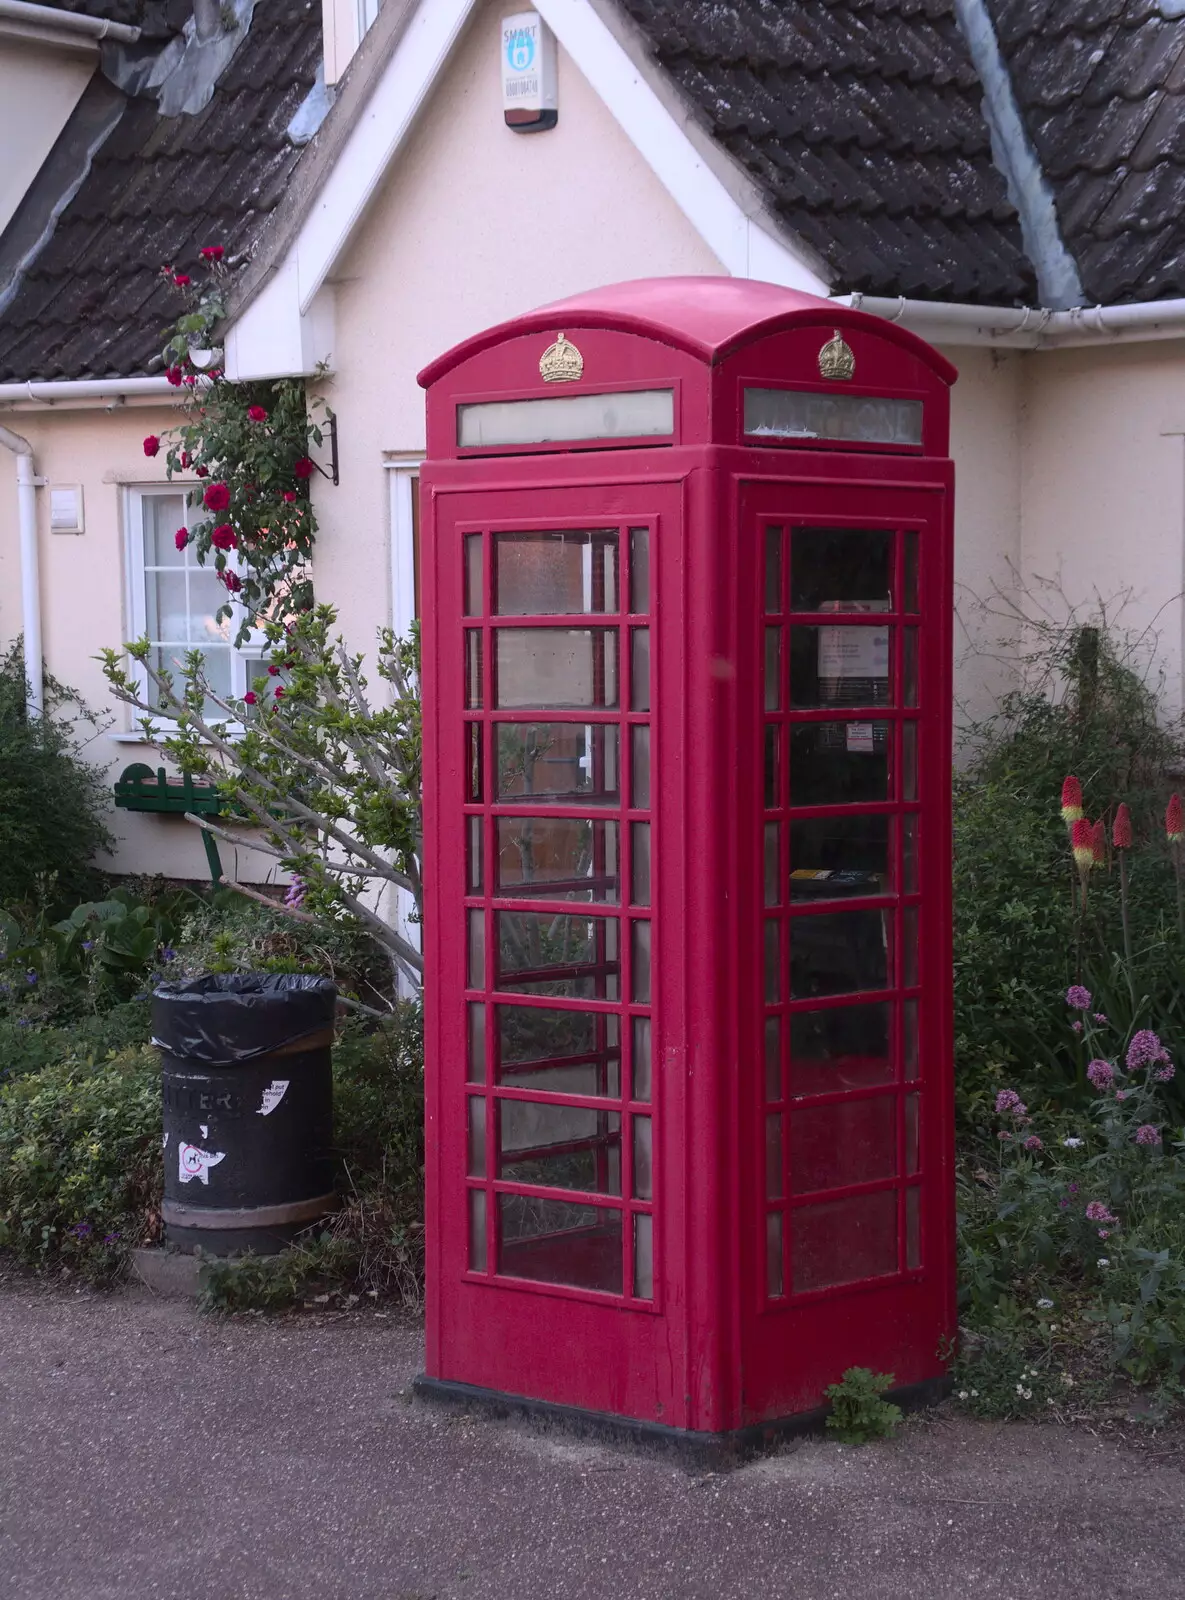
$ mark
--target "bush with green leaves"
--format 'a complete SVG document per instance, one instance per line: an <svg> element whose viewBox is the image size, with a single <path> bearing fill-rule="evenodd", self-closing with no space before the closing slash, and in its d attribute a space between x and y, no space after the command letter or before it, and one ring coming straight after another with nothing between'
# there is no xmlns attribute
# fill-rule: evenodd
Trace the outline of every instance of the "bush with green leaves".
<svg viewBox="0 0 1185 1600"><path fill-rule="evenodd" d="M22 649L17 644L0 657L0 908L14 909L39 903L65 907L88 894L98 883L93 858L111 843L106 826L108 797L99 769L84 758L86 735L95 733L94 719L67 690L50 677L45 678L46 713L38 719L27 714L27 687Z"/></svg>
<svg viewBox="0 0 1185 1600"><path fill-rule="evenodd" d="M841 1380L824 1389L831 1408L825 1424L826 1430L841 1443L860 1444L879 1438L891 1436L902 1419L902 1409L882 1398L885 1391L892 1388L893 1374L877 1374L866 1368L852 1367L845 1371Z"/></svg>

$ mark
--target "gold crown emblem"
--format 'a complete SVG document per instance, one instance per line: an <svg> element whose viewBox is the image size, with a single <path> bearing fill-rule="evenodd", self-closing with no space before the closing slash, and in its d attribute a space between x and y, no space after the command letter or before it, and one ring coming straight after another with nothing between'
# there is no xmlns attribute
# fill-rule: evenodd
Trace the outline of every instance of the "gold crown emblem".
<svg viewBox="0 0 1185 1600"><path fill-rule="evenodd" d="M818 363L820 374L824 378L838 380L848 380L852 378L855 366L854 354L837 329L830 340L823 345L819 352Z"/></svg>
<svg viewBox="0 0 1185 1600"><path fill-rule="evenodd" d="M579 380L582 376L584 365L583 357L575 345L568 341L562 331L556 341L545 350L539 361L540 376L547 382L563 382Z"/></svg>

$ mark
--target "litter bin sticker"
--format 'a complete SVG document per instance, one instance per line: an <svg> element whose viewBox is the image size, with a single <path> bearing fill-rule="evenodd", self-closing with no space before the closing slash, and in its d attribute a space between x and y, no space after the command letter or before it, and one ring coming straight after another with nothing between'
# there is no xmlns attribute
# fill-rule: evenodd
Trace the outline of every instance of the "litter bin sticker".
<svg viewBox="0 0 1185 1600"><path fill-rule="evenodd" d="M279 1104L283 1098L289 1086L290 1080L272 1080L269 1086L262 1091L262 1102L256 1113L265 1116L269 1115Z"/></svg>
<svg viewBox="0 0 1185 1600"><path fill-rule="evenodd" d="M225 1158L225 1152L213 1153L181 1141L178 1146L179 1178L180 1183L187 1183L196 1178L205 1186L209 1185L209 1168L218 1164Z"/></svg>

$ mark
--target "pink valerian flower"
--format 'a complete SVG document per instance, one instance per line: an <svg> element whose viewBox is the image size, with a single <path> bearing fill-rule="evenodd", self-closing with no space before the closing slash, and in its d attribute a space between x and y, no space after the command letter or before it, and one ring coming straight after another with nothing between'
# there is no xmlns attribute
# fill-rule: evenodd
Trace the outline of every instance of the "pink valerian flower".
<svg viewBox="0 0 1185 1600"><path fill-rule="evenodd" d="M1115 1096L1117 1102L1124 1102L1128 1097L1129 1091L1122 1089L1117 1089Z"/></svg>
<svg viewBox="0 0 1185 1600"><path fill-rule="evenodd" d="M1079 780L1071 775L1065 778L1062 788L1061 801L1061 815L1068 826L1084 817L1082 789Z"/></svg>
<svg viewBox="0 0 1185 1600"><path fill-rule="evenodd" d="M1077 1034L1081 1034L1083 1031L1083 1022L1080 1020L1076 1020L1071 1024L1072 1030Z"/></svg>
<svg viewBox="0 0 1185 1600"><path fill-rule="evenodd" d="M1165 815L1165 824L1166 838L1171 845L1178 844L1185 835L1185 822L1180 794L1174 792L1170 797Z"/></svg>
<svg viewBox="0 0 1185 1600"><path fill-rule="evenodd" d="M1096 1024L1105 1025L1108 1021L1107 1016L1103 1013L1093 1013L1093 1020Z"/></svg>
<svg viewBox="0 0 1185 1600"><path fill-rule="evenodd" d="M1118 1221L1117 1217L1111 1213L1105 1203L1100 1201L1091 1201L1086 1205L1085 1212L1086 1219L1097 1223L1114 1223Z"/></svg>
<svg viewBox="0 0 1185 1600"><path fill-rule="evenodd" d="M183 550L187 546L189 539L189 530L185 527L177 528L174 538L175 546L178 551Z"/></svg>
<svg viewBox="0 0 1185 1600"><path fill-rule="evenodd" d="M1003 1089L998 1092L995 1102L995 1110L998 1115L1003 1115L1013 1111L1023 1115L1026 1109L1018 1094L1013 1089Z"/></svg>
<svg viewBox="0 0 1185 1600"><path fill-rule="evenodd" d="M1084 1011L1089 1010L1092 1002L1092 997L1089 991L1080 985L1073 985L1067 990L1065 998L1067 1005L1073 1009Z"/></svg>
<svg viewBox="0 0 1185 1600"><path fill-rule="evenodd" d="M307 891L307 887L300 875L294 874L285 896L284 903L289 908L297 909L303 904Z"/></svg>
<svg viewBox="0 0 1185 1600"><path fill-rule="evenodd" d="M1121 803L1118 807L1113 821L1112 832L1112 843L1115 849L1130 849L1133 841L1133 833L1130 812L1126 803Z"/></svg>
<svg viewBox="0 0 1185 1600"><path fill-rule="evenodd" d="M1099 1238L1105 1240L1111 1236L1111 1231L1107 1229L1103 1229L1099 1228L1097 1232Z"/></svg>
<svg viewBox="0 0 1185 1600"><path fill-rule="evenodd" d="M1152 1075L1154 1080L1162 1082L1170 1081L1175 1075L1175 1067L1170 1063L1166 1063L1155 1070Z"/></svg>
<svg viewBox="0 0 1185 1600"><path fill-rule="evenodd" d="M1043 1141L1036 1135L1034 1134L1028 1136L1023 1142L1023 1148L1032 1151L1039 1151L1044 1149Z"/></svg>
<svg viewBox="0 0 1185 1600"><path fill-rule="evenodd" d="M1168 1053L1157 1035L1150 1030L1139 1030L1132 1037L1126 1055L1126 1064L1129 1071L1135 1071L1146 1065L1169 1061Z"/></svg>
<svg viewBox="0 0 1185 1600"><path fill-rule="evenodd" d="M1007 1131L999 1131L996 1137L1001 1141L1010 1141L1013 1136L1011 1132Z"/></svg>
<svg viewBox="0 0 1185 1600"><path fill-rule="evenodd" d="M1094 1059L1087 1065L1086 1074L1089 1081L1101 1092L1110 1088L1114 1082L1115 1070L1109 1062L1099 1059Z"/></svg>
<svg viewBox="0 0 1185 1600"><path fill-rule="evenodd" d="M1137 1144L1148 1146L1159 1146L1162 1141L1160 1132L1154 1125L1145 1124L1137 1128L1134 1138Z"/></svg>
<svg viewBox="0 0 1185 1600"><path fill-rule="evenodd" d="M1082 873L1088 873L1095 864L1094 831L1092 824L1086 818L1080 818L1071 825L1071 847L1074 861Z"/></svg>

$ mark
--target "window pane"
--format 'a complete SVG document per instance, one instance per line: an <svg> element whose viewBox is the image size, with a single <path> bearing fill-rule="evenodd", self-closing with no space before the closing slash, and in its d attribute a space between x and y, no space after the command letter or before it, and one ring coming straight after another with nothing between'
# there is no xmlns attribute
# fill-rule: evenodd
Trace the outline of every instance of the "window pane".
<svg viewBox="0 0 1185 1600"><path fill-rule="evenodd" d="M779 858L780 825L776 822L767 822L764 827L764 903L772 907L781 903L781 876Z"/></svg>
<svg viewBox="0 0 1185 1600"><path fill-rule="evenodd" d="M545 722L517 723L496 723L497 772L495 790L497 800L527 796L537 801L576 802L585 800L617 804L619 797L618 754L619 731L616 725Z"/></svg>
<svg viewBox="0 0 1185 1600"><path fill-rule="evenodd" d="M906 1079L917 1078L919 1063L918 1040L918 1003L916 999L910 999L903 1002L903 1066Z"/></svg>
<svg viewBox="0 0 1185 1600"><path fill-rule="evenodd" d="M908 613L916 613L918 609L918 532L908 531L903 534L904 552L904 576L902 609Z"/></svg>
<svg viewBox="0 0 1185 1600"><path fill-rule="evenodd" d="M918 796L918 767L917 758L918 730L916 722L908 721L902 724L901 799L908 802L916 801Z"/></svg>
<svg viewBox="0 0 1185 1600"><path fill-rule="evenodd" d="M634 1294L636 1298L653 1299L653 1226L651 1214L637 1212L634 1217Z"/></svg>
<svg viewBox="0 0 1185 1600"><path fill-rule="evenodd" d="M649 528L630 529L630 612L637 614L649 613L650 608L650 575Z"/></svg>
<svg viewBox="0 0 1185 1600"><path fill-rule="evenodd" d="M793 899L822 900L886 893L891 886L890 863L891 818L884 814L794 819L790 825L790 894Z"/></svg>
<svg viewBox="0 0 1185 1600"><path fill-rule="evenodd" d="M780 1114L766 1115L765 1124L766 1198L780 1198L783 1193L783 1135L784 1121Z"/></svg>
<svg viewBox="0 0 1185 1600"><path fill-rule="evenodd" d="M632 926L632 1001L641 1004L649 1003L651 996L651 925L649 921L633 921Z"/></svg>
<svg viewBox="0 0 1185 1600"><path fill-rule="evenodd" d="M621 1294L623 1278L621 1214L619 1210L527 1196L503 1194L498 1197L500 1232L498 1271L508 1276Z"/></svg>
<svg viewBox="0 0 1185 1600"><path fill-rule="evenodd" d="M790 1057L790 1093L800 1096L862 1088L890 1082L893 1076L890 1048L890 1007L885 1002L793 1013L791 1017Z"/></svg>
<svg viewBox="0 0 1185 1600"><path fill-rule="evenodd" d="M633 1017L632 1022L633 1053L632 1058L632 1098L639 1102L649 1102L651 1098L651 1020L646 1017Z"/></svg>
<svg viewBox="0 0 1185 1600"><path fill-rule="evenodd" d="M469 1268L473 1271L486 1271L488 1255L487 1246L487 1214L486 1193L484 1189L470 1188L469 1192Z"/></svg>
<svg viewBox="0 0 1185 1600"><path fill-rule="evenodd" d="M457 407L458 443L463 449L589 439L616 439L668 435L674 432L674 391L668 388L462 404ZM920 402L889 402L889 404L917 404L920 411Z"/></svg>
<svg viewBox="0 0 1185 1600"><path fill-rule="evenodd" d="M901 983L904 988L917 987L919 979L918 967L919 953L918 926L918 907L906 907L902 913Z"/></svg>
<svg viewBox="0 0 1185 1600"><path fill-rule="evenodd" d="M650 824L634 822L630 824L631 838L631 876L632 880L631 903L639 906L649 906L651 893Z"/></svg>
<svg viewBox="0 0 1185 1600"><path fill-rule="evenodd" d="M919 689L918 630L912 627L903 630L902 704L907 707L916 707L919 703Z"/></svg>
<svg viewBox="0 0 1185 1600"><path fill-rule="evenodd" d="M892 911L861 910L794 918L790 931L790 959L791 997L805 999L816 996L859 992L886 988L891 980L888 947Z"/></svg>
<svg viewBox="0 0 1185 1600"><path fill-rule="evenodd" d="M211 691L224 702L229 702L232 688L232 669L231 652L227 647L205 649L203 664L204 675ZM218 716L227 716L219 708L210 704L206 709Z"/></svg>
<svg viewBox="0 0 1185 1600"><path fill-rule="evenodd" d="M907 894L916 892L918 888L918 817L912 813L902 817L902 862L903 892Z"/></svg>
<svg viewBox="0 0 1185 1600"><path fill-rule="evenodd" d="M494 612L501 615L558 615L614 612L618 609L617 590L618 535L615 529L502 533L494 536Z"/></svg>
<svg viewBox="0 0 1185 1600"><path fill-rule="evenodd" d="M783 1220L781 1212L772 1212L767 1215L766 1222L767 1292L770 1297L780 1297L784 1294L783 1271Z"/></svg>
<svg viewBox="0 0 1185 1600"><path fill-rule="evenodd" d="M634 711L648 711L650 707L650 630L646 628L633 628L631 632L631 664L630 709Z"/></svg>
<svg viewBox="0 0 1185 1600"><path fill-rule="evenodd" d="M797 723L790 728L791 802L792 806L848 804L889 800L889 777L893 724L883 721Z"/></svg>
<svg viewBox="0 0 1185 1600"><path fill-rule="evenodd" d="M483 647L481 630L471 629L465 632L465 660L466 682L465 705L469 709L481 708L483 703Z"/></svg>
<svg viewBox="0 0 1185 1600"><path fill-rule="evenodd" d="M919 1170L920 1158L919 1133L919 1095L915 1093L905 1096L905 1172L907 1176L916 1175Z"/></svg>
<svg viewBox="0 0 1185 1600"><path fill-rule="evenodd" d="M467 861L468 865L467 880L467 894L478 894L482 893L483 877L483 819L479 816L471 816L466 819L467 836Z"/></svg>
<svg viewBox="0 0 1185 1600"><path fill-rule="evenodd" d="M617 675L617 632L611 629L538 628L498 628L496 636L496 705L502 708L536 707L544 708L616 707L618 700Z"/></svg>
<svg viewBox="0 0 1185 1600"><path fill-rule="evenodd" d="M891 1189L869 1195L853 1196L816 1205L800 1207L793 1212L793 1287L800 1292L897 1272L897 1190Z"/></svg>
<svg viewBox="0 0 1185 1600"><path fill-rule="evenodd" d="M499 1059L498 1080L504 1086L548 1092L616 1098L620 1095L620 1023L617 1015L535 1007L502 1006L497 1008Z"/></svg>
<svg viewBox="0 0 1185 1600"><path fill-rule="evenodd" d="M921 1191L919 1187L914 1186L906 1189L905 1198L906 1224L906 1270L913 1270L921 1267Z"/></svg>
<svg viewBox="0 0 1185 1600"><path fill-rule="evenodd" d="M503 1180L548 1187L617 1195L621 1194L621 1113L531 1101L501 1100L498 1107L499 1130L498 1173Z"/></svg>
<svg viewBox="0 0 1185 1600"><path fill-rule="evenodd" d="M890 704L889 656L891 628L831 625L819 627L798 625L790 629L790 705L797 708L872 707Z"/></svg>
<svg viewBox="0 0 1185 1600"><path fill-rule="evenodd" d="M838 1188L896 1176L897 1164L896 1096L883 1095L872 1098L846 1100L819 1105L798 1107L791 1118L791 1146L790 1157L791 1189L794 1194Z"/></svg>
<svg viewBox="0 0 1185 1600"><path fill-rule="evenodd" d="M189 639L189 619L187 582L184 573L162 573L146 574L146 619L148 636L152 639L170 643L181 647L176 653L183 657L186 643Z"/></svg>
<svg viewBox="0 0 1185 1600"><path fill-rule="evenodd" d="M764 933L764 998L767 1003L775 1003L781 998L781 972L779 922L774 918L766 918Z"/></svg>
<svg viewBox="0 0 1185 1600"><path fill-rule="evenodd" d="M217 612L229 601L227 592L214 573L206 571L189 571L189 585L190 639L195 645L204 646L213 643L230 643L234 630L228 618L217 620Z"/></svg>
<svg viewBox="0 0 1185 1600"><path fill-rule="evenodd" d="M641 810L648 809L651 803L650 746L650 730L646 724L636 724L631 727L632 768L631 779L632 792L631 803L633 808Z"/></svg>
<svg viewBox="0 0 1185 1600"><path fill-rule="evenodd" d="M141 501L143 516L143 546L145 566L180 567L185 564L185 552L177 549L174 535L180 527L188 525L184 495L162 495L145 495Z"/></svg>
<svg viewBox="0 0 1185 1600"><path fill-rule="evenodd" d="M781 627L767 627L765 631L764 650L764 709L769 710L778 710L781 704Z"/></svg>
<svg viewBox="0 0 1185 1600"><path fill-rule="evenodd" d="M634 1116L632 1120L633 1134L633 1194L635 1198L647 1200L653 1198L652 1143L652 1121L650 1117Z"/></svg>
<svg viewBox="0 0 1185 1600"><path fill-rule="evenodd" d="M511 899L537 895L560 899L617 902L620 892L617 822L590 819L513 817L499 816L496 820L497 857L497 891Z"/></svg>
<svg viewBox="0 0 1185 1600"><path fill-rule="evenodd" d="M619 978L618 925L617 919L506 911L497 913L499 988L509 992L534 992L574 998L617 999Z"/></svg>
<svg viewBox="0 0 1185 1600"><path fill-rule="evenodd" d="M468 1020L468 1067L467 1080L472 1083L484 1083L486 1079L486 1027L485 1006L481 1003L469 1003L467 1008Z"/></svg>
<svg viewBox="0 0 1185 1600"><path fill-rule="evenodd" d="M793 528L790 539L791 610L813 612L836 609L891 609L891 574L894 537L892 531L824 528Z"/></svg>
<svg viewBox="0 0 1185 1600"><path fill-rule="evenodd" d="M783 528L775 526L766 527L765 544L765 610L767 614L776 615L782 612L782 568Z"/></svg>
<svg viewBox="0 0 1185 1600"><path fill-rule="evenodd" d="M464 580L465 584L464 611L465 616L481 616L483 612L483 539L481 534L471 534L464 537Z"/></svg>
<svg viewBox="0 0 1185 1600"><path fill-rule="evenodd" d="M469 1096L468 1101L468 1172L470 1176L481 1177L486 1176L486 1100L479 1096Z"/></svg>
<svg viewBox="0 0 1185 1600"><path fill-rule="evenodd" d="M472 802L480 802L483 797L481 749L482 737L482 723L470 721L467 725L466 741L467 745L467 799Z"/></svg>
<svg viewBox="0 0 1185 1600"><path fill-rule="evenodd" d="M468 913L468 986L472 989L485 989L485 912L480 909L471 909Z"/></svg>
<svg viewBox="0 0 1185 1600"><path fill-rule="evenodd" d="M776 1016L766 1018L764 1031L765 1049L765 1097L768 1103L782 1100L781 1083L781 1019Z"/></svg>
<svg viewBox="0 0 1185 1600"><path fill-rule="evenodd" d="M776 724L769 724L765 726L764 749L764 806L768 809L775 807L778 803L778 760L780 736L780 731Z"/></svg>

